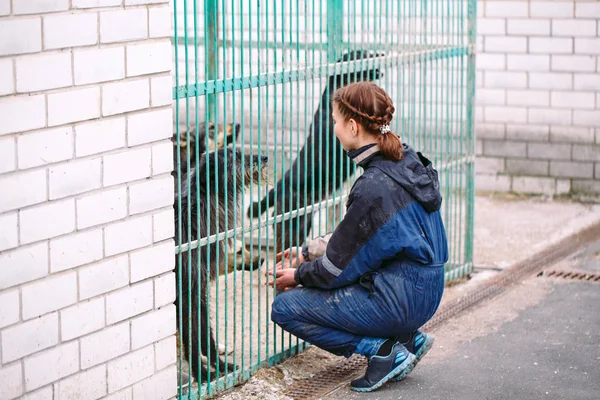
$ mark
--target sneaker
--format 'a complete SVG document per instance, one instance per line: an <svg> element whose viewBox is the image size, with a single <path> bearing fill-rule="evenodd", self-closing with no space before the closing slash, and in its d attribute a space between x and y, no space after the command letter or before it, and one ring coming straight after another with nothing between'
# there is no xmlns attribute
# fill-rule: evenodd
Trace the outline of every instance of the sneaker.
<svg viewBox="0 0 600 400"><path fill-rule="evenodd" d="M402 373L413 364L415 356L408 351L401 343L397 342L393 345L391 352L388 356L382 356L374 355L369 358L368 365L365 374L362 378L355 380L351 382L351 389L355 391L364 392L368 392L376 390L392 378Z"/></svg>
<svg viewBox="0 0 600 400"><path fill-rule="evenodd" d="M432 347L435 340L433 336L427 334L417 330L412 336L412 338L406 343L404 345L407 350L415 356L411 368L400 374L399 374L390 380L397 382L401 380L407 376L414 368L418 363L427 353Z"/></svg>

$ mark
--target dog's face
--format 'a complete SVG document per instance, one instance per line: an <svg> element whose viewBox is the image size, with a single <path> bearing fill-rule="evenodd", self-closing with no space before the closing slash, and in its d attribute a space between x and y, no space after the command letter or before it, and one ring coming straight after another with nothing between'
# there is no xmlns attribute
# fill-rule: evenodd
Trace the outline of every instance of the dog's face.
<svg viewBox="0 0 600 400"><path fill-rule="evenodd" d="M254 154L247 152L243 154L240 148L228 147L214 151L208 152L203 154L198 165L198 172L201 185L206 185L206 174L208 174L211 191L218 187L219 192L223 191L226 186L228 188L228 192L232 194L234 190L247 186L252 182L257 183L261 180L263 184L267 181L267 173L268 157Z"/></svg>
<svg viewBox="0 0 600 400"><path fill-rule="evenodd" d="M356 81L361 81L381 79L383 77L383 73L377 68L369 69L355 73L353 72L344 74L340 76L337 76L337 81L336 83L337 87L345 86ZM344 62L354 60L371 58L384 56L384 53L376 53L363 50L356 50L344 54L337 62Z"/></svg>
<svg viewBox="0 0 600 400"><path fill-rule="evenodd" d="M179 151L182 169L183 170L187 169L187 158L189 153L190 161L190 166L195 165L196 155L196 148L198 148L198 154L200 155L206 152L206 136L208 133L208 151L212 151L221 149L235 142L240 129L240 124L234 123L230 123L225 125L201 122L198 126L197 133L195 127L190 127L190 129L180 131L180 139L178 143L176 133L172 136L172 141L174 148L174 163L175 169L177 164L177 153Z"/></svg>

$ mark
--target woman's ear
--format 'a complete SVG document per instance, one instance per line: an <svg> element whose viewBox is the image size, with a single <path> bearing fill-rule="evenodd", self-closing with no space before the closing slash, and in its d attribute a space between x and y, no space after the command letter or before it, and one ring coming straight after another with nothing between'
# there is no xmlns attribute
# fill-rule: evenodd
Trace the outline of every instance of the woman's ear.
<svg viewBox="0 0 600 400"><path fill-rule="evenodd" d="M355 136L358 134L359 129L359 125L355 120L351 118L349 121L352 134Z"/></svg>

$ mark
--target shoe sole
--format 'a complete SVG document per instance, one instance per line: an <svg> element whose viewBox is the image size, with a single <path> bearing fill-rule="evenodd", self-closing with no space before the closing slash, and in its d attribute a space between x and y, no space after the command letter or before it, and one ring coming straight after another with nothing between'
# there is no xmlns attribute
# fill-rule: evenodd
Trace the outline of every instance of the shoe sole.
<svg viewBox="0 0 600 400"><path fill-rule="evenodd" d="M398 382L405 378L416 366L419 362L427 353L432 347L435 341L434 337L428 336L425 342L416 354L411 366L404 371L390 380L395 381L393 382Z"/></svg>
<svg viewBox="0 0 600 400"><path fill-rule="evenodd" d="M351 390L359 392L370 392L375 390L379 388L384 384L397 375L404 373L405 370L409 368L412 369L412 366L416 357L409 353L407 359L401 364L389 373L383 378L373 386L366 388L357 388L350 386Z"/></svg>

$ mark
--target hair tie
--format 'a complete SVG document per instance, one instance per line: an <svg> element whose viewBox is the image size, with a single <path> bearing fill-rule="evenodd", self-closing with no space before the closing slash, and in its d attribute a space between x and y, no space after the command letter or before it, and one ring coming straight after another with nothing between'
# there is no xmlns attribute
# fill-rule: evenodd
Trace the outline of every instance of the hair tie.
<svg viewBox="0 0 600 400"><path fill-rule="evenodd" d="M380 126L380 129L379 127L381 134L383 134L384 135L390 132L391 130L389 125L387 124L383 124L385 125Z"/></svg>

